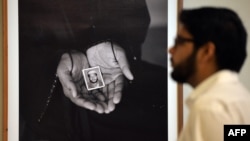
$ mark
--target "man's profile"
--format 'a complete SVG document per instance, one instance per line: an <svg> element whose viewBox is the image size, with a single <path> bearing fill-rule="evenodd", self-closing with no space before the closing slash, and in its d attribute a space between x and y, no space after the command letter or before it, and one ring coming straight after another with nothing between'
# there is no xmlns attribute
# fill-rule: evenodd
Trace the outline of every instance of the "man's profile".
<svg viewBox="0 0 250 141"><path fill-rule="evenodd" d="M239 79L239 74L242 67L247 56L247 32L239 15L234 11L225 7L202 7L195 9L185 9L181 11L178 18L179 22L179 27L175 41L175 44L168 51L171 56L170 59L173 69L171 75L174 80L179 83L186 83L193 87L193 90L186 99L186 103L189 109L189 113L186 124L184 126L179 136L178 141L226 141L224 137L224 125L228 125L232 124L236 125L245 124L250 124L250 92Z"/></svg>
<svg viewBox="0 0 250 141"><path fill-rule="evenodd" d="M92 68L84 69L83 72L84 77L86 85L88 90L91 90L99 88L106 86L105 85L103 81L102 74L101 76L100 68L98 67L94 67Z"/></svg>

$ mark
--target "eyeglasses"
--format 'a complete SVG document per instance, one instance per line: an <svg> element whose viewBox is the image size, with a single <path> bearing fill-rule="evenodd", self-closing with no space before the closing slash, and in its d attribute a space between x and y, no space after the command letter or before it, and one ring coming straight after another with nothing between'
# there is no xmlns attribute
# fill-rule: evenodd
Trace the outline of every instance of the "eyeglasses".
<svg viewBox="0 0 250 141"><path fill-rule="evenodd" d="M177 36L175 40L175 44L173 45L177 46L175 45L180 45L185 43L188 42L194 42L195 40L190 38L186 38L179 36Z"/></svg>

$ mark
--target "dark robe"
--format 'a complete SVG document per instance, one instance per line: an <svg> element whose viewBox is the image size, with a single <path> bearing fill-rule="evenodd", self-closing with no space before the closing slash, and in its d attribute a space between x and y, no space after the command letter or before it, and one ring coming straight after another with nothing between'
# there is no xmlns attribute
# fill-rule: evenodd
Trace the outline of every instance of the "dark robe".
<svg viewBox="0 0 250 141"><path fill-rule="evenodd" d="M20 141L37 141L41 140L56 141L136 141L167 141L167 69L141 61L140 59L141 51L141 46L145 39L150 21L147 5L144 0L19 0L19 61L20 77L19 81L20 87ZM69 99L64 96L60 83L58 82L53 92L47 109L44 113L44 108L50 95L55 76L56 70L61 54L73 50L77 50L85 52L88 47L96 43L107 39L115 41L125 49L131 68L135 78L132 84L127 83L123 91L123 96L121 101L116 107L115 111L109 114L98 114L95 112L84 109L73 104ZM135 55L138 60L132 60ZM43 112L43 118L38 120Z"/></svg>

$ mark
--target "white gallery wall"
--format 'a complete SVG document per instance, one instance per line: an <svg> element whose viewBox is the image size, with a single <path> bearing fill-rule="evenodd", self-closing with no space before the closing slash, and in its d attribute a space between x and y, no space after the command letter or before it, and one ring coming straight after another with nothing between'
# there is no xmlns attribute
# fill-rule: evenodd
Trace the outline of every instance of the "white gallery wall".
<svg viewBox="0 0 250 141"><path fill-rule="evenodd" d="M226 7L235 10L241 18L247 30L248 34L248 42L247 46L248 56L240 73L240 78L247 88L250 90L250 18L249 20L250 7L249 9L250 1L248 0L204 0L183 0L183 7L186 8L192 8L204 6L209 6ZM185 103L185 99L192 89L190 86L186 85L184 85L184 101ZM184 122L185 122L187 117L188 111L185 104L184 105Z"/></svg>
<svg viewBox="0 0 250 141"><path fill-rule="evenodd" d="M18 109L19 103L19 98L18 93L19 89L18 85L18 81L19 75L18 77L19 72L18 67L18 0L8 0L8 7L7 5L8 12L7 10L8 16L8 22L7 20L8 26L8 76L8 141L18 141L19 133L19 107Z"/></svg>
<svg viewBox="0 0 250 141"><path fill-rule="evenodd" d="M168 59L168 137L168 141L176 141L177 139L177 84L171 79L170 75L169 75L172 70L172 68ZM176 35L177 27L177 17L177 0L168 0L168 48L170 48L174 43L174 39ZM168 54L168 58L171 57Z"/></svg>

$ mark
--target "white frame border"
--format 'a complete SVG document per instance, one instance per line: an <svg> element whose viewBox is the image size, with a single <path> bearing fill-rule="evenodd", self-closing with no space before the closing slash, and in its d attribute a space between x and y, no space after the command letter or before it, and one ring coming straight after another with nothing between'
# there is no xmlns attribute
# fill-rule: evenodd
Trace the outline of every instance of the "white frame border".
<svg viewBox="0 0 250 141"><path fill-rule="evenodd" d="M19 65L18 60L19 56L18 27L18 0L7 0L7 16L8 22L7 20L8 26L8 55L7 53L8 59L8 141L19 141ZM177 98L176 83L172 82L172 80L168 78L168 141L177 141ZM177 15L177 0L168 0L168 27L172 27L168 29L168 48L173 44L173 39L176 33L177 27L176 17ZM168 75L171 69L168 62Z"/></svg>

